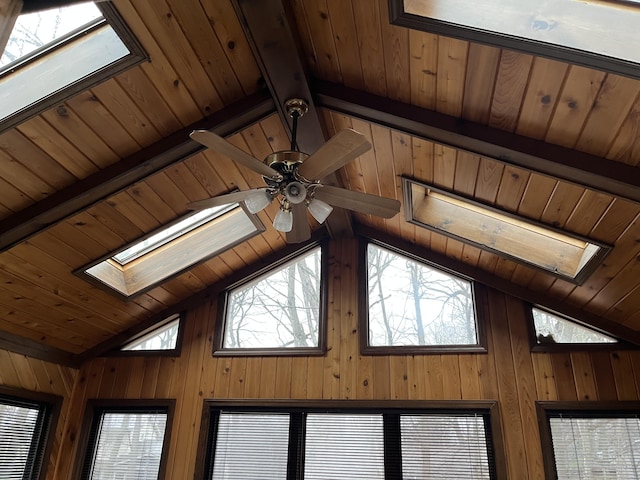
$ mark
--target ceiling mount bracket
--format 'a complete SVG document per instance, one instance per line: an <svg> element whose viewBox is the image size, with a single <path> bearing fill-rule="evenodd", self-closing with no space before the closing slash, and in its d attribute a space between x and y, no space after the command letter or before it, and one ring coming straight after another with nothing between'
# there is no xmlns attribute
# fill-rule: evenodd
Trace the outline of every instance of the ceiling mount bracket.
<svg viewBox="0 0 640 480"><path fill-rule="evenodd" d="M286 101L284 105L286 111L288 115L292 118L299 118L305 115L309 108L308 104L305 100L297 98L293 98Z"/></svg>

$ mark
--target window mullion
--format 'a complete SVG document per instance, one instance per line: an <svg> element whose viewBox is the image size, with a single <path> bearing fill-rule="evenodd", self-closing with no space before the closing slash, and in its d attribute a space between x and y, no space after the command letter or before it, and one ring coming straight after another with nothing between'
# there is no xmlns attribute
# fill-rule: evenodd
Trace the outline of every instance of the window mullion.
<svg viewBox="0 0 640 480"><path fill-rule="evenodd" d="M402 465L401 440L400 415L387 413L383 415L384 437L384 454L385 476L385 480L402 480Z"/></svg>
<svg viewBox="0 0 640 480"><path fill-rule="evenodd" d="M305 430L304 426L305 416L304 412L290 413L289 434L287 470L287 480L302 480L304 469L304 450Z"/></svg>

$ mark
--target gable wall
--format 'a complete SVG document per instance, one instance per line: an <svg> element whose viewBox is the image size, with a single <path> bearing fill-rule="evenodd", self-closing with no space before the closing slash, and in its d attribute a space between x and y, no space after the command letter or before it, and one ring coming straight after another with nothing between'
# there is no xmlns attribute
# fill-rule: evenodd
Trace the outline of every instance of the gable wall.
<svg viewBox="0 0 640 480"><path fill-rule="evenodd" d="M54 479L69 479L85 402L91 398L176 398L176 407L166 479L193 478L203 398L360 399L405 399L409 400L462 399L490 399L499 401L505 449L510 479L544 478L535 406L535 400L638 400L640 388L640 352L632 351L585 353L530 353L523 303L494 290L488 290L489 318L488 324L489 354L389 356L360 356L358 346L357 303L357 240L331 241L330 250L328 353L323 357L256 357L212 358L212 335L216 312L215 300L188 312L182 355L178 357L99 358L85 364L80 370L71 401L73 415L67 416Z"/></svg>

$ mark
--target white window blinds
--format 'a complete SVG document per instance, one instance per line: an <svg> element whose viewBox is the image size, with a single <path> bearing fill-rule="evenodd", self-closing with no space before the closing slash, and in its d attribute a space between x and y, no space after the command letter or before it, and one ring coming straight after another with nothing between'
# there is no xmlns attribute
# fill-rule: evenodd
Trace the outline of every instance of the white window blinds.
<svg viewBox="0 0 640 480"><path fill-rule="evenodd" d="M90 468L85 470L83 477L93 480L157 480L158 477L167 418L166 412L131 412L103 411L96 429L91 436L90 445L94 445L91 458Z"/></svg>
<svg viewBox="0 0 640 480"><path fill-rule="evenodd" d="M273 413L258 414L250 413L232 413L222 412L218 418L217 437L215 448L212 478L222 480L263 480L286 479L289 435L289 415Z"/></svg>
<svg viewBox="0 0 640 480"><path fill-rule="evenodd" d="M19 480L36 478L32 476L38 442L38 436L41 430L42 417L38 406L22 406L8 400L0 399L0 478L4 480Z"/></svg>
<svg viewBox="0 0 640 480"><path fill-rule="evenodd" d="M558 480L608 479L623 480L640 479L640 420L636 418L609 418L605 417L595 418L580 418L559 416L549 418L557 476Z"/></svg>
<svg viewBox="0 0 640 480"><path fill-rule="evenodd" d="M418 479L445 478L449 480L460 479L490 479L488 452L483 416L419 415L401 415L402 470L404 479Z"/></svg>
<svg viewBox="0 0 640 480"><path fill-rule="evenodd" d="M315 414L311 413L307 415L306 426L305 457L304 466L305 480L321 480L329 478L333 480L350 480L361 479L372 480L385 479L383 418L382 414Z"/></svg>

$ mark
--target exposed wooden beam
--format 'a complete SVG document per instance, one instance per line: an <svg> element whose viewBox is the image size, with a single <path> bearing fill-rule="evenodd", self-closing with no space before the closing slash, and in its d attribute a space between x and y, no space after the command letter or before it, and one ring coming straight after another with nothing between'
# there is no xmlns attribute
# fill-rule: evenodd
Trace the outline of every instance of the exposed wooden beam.
<svg viewBox="0 0 640 480"><path fill-rule="evenodd" d="M447 256L422 248L410 243L368 227L359 226L356 233L366 238L373 239L391 248L399 249L416 258L431 263L437 267L447 269L470 278L484 285L525 301L534 304L542 305L547 308L557 312L579 320L600 330L604 331L636 346L640 346L640 332L632 329L621 324L573 307L566 302L558 301L547 295L532 291L507 280Z"/></svg>
<svg viewBox="0 0 640 480"><path fill-rule="evenodd" d="M281 0L231 0L249 41L266 84L273 95L279 114L291 132L291 120L284 107L285 102L292 98L300 98L308 102L309 110L298 123L297 143L301 151L311 154L324 144L327 138L323 125L313 103L312 97L304 67L297 48L298 35L288 18ZM345 210L336 208L325 224L333 237L353 234L349 212ZM339 185L336 174L332 174L324 178L324 183Z"/></svg>
<svg viewBox="0 0 640 480"><path fill-rule="evenodd" d="M58 348L45 345L24 337L16 335L12 333L0 330L0 348L5 350L61 365L73 367L77 368L80 364L79 357L76 355Z"/></svg>
<svg viewBox="0 0 640 480"><path fill-rule="evenodd" d="M594 190L640 202L640 169L626 164L512 133L389 99L323 81L314 81L313 86L316 105L333 110L418 137L478 155L490 158L582 185Z"/></svg>
<svg viewBox="0 0 640 480"><path fill-rule="evenodd" d="M228 136L239 131L275 112L273 100L265 90L233 104L192 125L182 129L146 148L32 205L0 222L0 252L28 238L42 229L50 226L90 206L175 163L195 154L204 149L202 145L189 138L189 133L196 129L210 130L222 136Z"/></svg>
<svg viewBox="0 0 640 480"><path fill-rule="evenodd" d="M0 52L4 51L14 25L17 18L21 13L23 6L22 0L0 0Z"/></svg>

